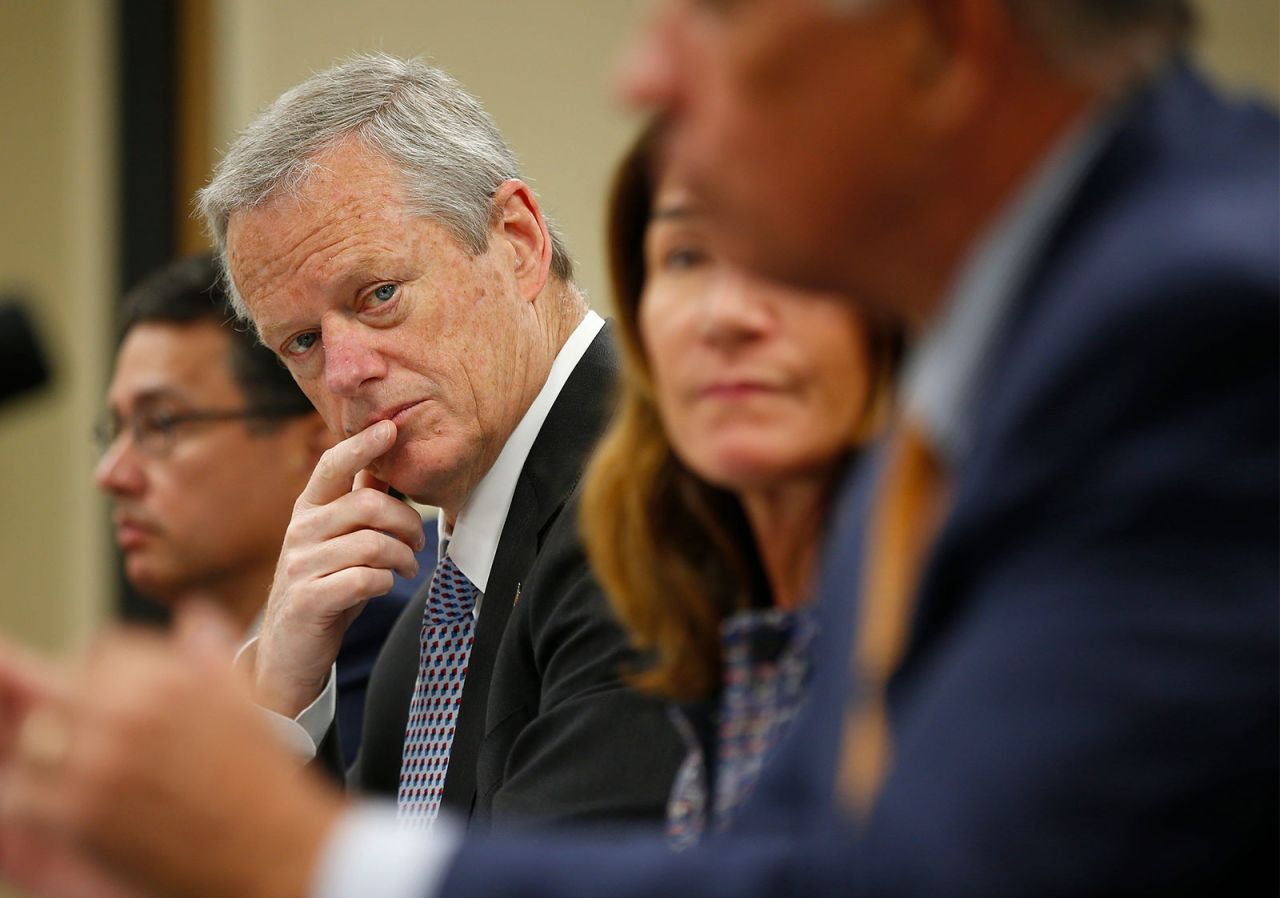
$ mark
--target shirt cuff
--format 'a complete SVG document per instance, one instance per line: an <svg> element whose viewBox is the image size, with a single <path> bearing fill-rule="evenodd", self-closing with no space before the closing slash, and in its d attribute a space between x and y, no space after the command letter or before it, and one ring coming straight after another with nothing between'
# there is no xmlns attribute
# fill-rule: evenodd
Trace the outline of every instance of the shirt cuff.
<svg viewBox="0 0 1280 898"><path fill-rule="evenodd" d="M336 662L331 667L326 683L319 696L295 718L291 719L265 708L260 709L268 724L287 748L303 762L309 762L316 757L321 742L336 718ZM247 641L237 654L234 666L241 668L251 662L256 654L257 640L256 636Z"/></svg>
<svg viewBox="0 0 1280 898"><path fill-rule="evenodd" d="M370 895L386 898L436 898L463 837L463 826L442 812L428 831L403 829L397 822L395 804L365 802L349 809L335 827L324 848L309 895L313 898L365 898Z"/></svg>

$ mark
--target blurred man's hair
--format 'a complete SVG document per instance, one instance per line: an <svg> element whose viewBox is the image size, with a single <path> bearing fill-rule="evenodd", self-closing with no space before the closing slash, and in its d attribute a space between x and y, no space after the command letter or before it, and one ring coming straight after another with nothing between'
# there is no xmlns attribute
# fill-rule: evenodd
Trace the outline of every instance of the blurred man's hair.
<svg viewBox="0 0 1280 898"><path fill-rule="evenodd" d="M1105 90L1122 89L1134 80L1151 74L1187 42L1195 32L1196 18L1192 0L1002 0L1013 18L1032 35L1048 57L1065 70ZM833 7L853 13L873 9L895 0L830 0Z"/></svg>
<svg viewBox="0 0 1280 898"><path fill-rule="evenodd" d="M515 158L481 104L445 72L416 59L406 60L383 54L360 55L315 75L284 93L244 129L217 167L212 180L199 194L199 205L214 240L224 253L228 220L235 211L254 208L272 197L297 191L314 169L314 156L352 136L388 160L399 174L404 204L413 213L439 221L473 254L485 251L494 213L491 197L503 180L521 177ZM548 221L552 244L552 275L565 283L573 281L572 261L556 228ZM239 316L247 318L247 311L231 284L228 292Z"/></svg>
<svg viewBox="0 0 1280 898"><path fill-rule="evenodd" d="M233 378L251 407L301 414L315 411L311 403L272 351L258 341L255 335L238 322L224 287L215 256L207 253L176 261L148 275L126 295L121 312L119 338L121 342L132 329L142 324L183 325L206 322L223 329L228 337L228 361Z"/></svg>
<svg viewBox="0 0 1280 898"><path fill-rule="evenodd" d="M1086 77L1097 72L1123 80L1150 74L1186 43L1194 32L1196 19L1190 0L1003 0L1016 18L1034 34L1049 55L1062 65Z"/></svg>

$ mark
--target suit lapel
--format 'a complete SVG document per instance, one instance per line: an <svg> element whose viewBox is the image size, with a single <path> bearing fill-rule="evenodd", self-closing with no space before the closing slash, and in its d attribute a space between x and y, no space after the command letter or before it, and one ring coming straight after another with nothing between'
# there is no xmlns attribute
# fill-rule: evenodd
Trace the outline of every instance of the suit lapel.
<svg viewBox="0 0 1280 898"><path fill-rule="evenodd" d="M618 372L610 325L605 326L579 361L550 410L522 470L501 535L480 612L457 720L442 801L457 812L470 813L475 797L476 761L484 734L491 673L518 590L533 563L544 536L580 478L587 459L606 422L612 403L612 387Z"/></svg>

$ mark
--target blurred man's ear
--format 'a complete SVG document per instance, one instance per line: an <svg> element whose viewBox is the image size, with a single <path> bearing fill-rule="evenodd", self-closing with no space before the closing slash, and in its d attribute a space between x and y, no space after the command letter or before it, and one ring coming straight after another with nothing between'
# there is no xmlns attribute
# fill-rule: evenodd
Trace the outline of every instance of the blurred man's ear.
<svg viewBox="0 0 1280 898"><path fill-rule="evenodd" d="M1015 27L1002 0L914 0L927 33L919 43L918 86L922 89L921 124L930 131L943 135L971 120L1000 71L1013 61L1010 56L1018 45L1013 32Z"/></svg>

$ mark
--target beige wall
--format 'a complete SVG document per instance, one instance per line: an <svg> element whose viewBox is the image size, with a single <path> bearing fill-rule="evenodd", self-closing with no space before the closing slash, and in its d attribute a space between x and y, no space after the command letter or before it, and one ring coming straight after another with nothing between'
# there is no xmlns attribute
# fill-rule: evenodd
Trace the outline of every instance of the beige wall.
<svg viewBox="0 0 1280 898"><path fill-rule="evenodd" d="M110 82L108 6L99 0L6 0L0 4L0 58L3 62L0 120L6 123L0 143L0 290L17 290L26 298L55 354L57 385L37 396L0 408L0 634L46 648L60 647L89 631L106 605L109 588L107 541L99 500L88 486L93 457L88 428L100 401L109 298L113 283L110 196Z"/></svg>
<svg viewBox="0 0 1280 898"><path fill-rule="evenodd" d="M1198 5L1201 14L1200 57L1209 68L1231 87L1261 92L1275 100L1280 98L1280 4L1273 0L1202 0Z"/></svg>
<svg viewBox="0 0 1280 898"><path fill-rule="evenodd" d="M0 142L0 290L21 292L56 357L57 385L41 394L0 408L0 636L54 651L81 641L100 620L110 598L109 556L101 503L88 485L93 457L87 430L101 398L102 371L107 362L108 299L114 282L110 160L112 151L108 6L100 0L3 0L0 4L0 121L6 122ZM0 896L12 895L0 885Z"/></svg>

